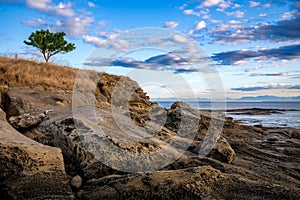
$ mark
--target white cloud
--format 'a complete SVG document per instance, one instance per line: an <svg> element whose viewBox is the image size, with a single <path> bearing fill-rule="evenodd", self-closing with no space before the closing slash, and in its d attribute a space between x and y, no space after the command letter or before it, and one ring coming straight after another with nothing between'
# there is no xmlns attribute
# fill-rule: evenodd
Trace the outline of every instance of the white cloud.
<svg viewBox="0 0 300 200"><path fill-rule="evenodd" d="M100 37L93 36L89 35L85 35L82 37L84 41L84 42L92 44L96 46L97 47L104 47L116 50L123 52L126 52L129 46L129 42L126 40L120 39L120 33L119 31L116 31L112 32L100 32Z"/></svg>
<svg viewBox="0 0 300 200"><path fill-rule="evenodd" d="M21 22L24 24L28 26L36 27L46 25L46 21L45 23L44 19L40 18L35 18L33 19L28 20Z"/></svg>
<svg viewBox="0 0 300 200"><path fill-rule="evenodd" d="M93 8L97 6L93 3L93 2L89 2L87 3L90 8Z"/></svg>
<svg viewBox="0 0 300 200"><path fill-rule="evenodd" d="M223 2L218 5L219 7L217 10L221 12L223 12L225 9L230 7L230 4L227 2Z"/></svg>
<svg viewBox="0 0 300 200"><path fill-rule="evenodd" d="M249 62L245 60L238 60L240 61L236 61L232 64L234 65L239 66L244 66Z"/></svg>
<svg viewBox="0 0 300 200"><path fill-rule="evenodd" d="M32 0L27 0L27 5L31 8L35 8L42 11L47 11L47 9L51 6L48 4L52 3L52 0L38 0L40 1Z"/></svg>
<svg viewBox="0 0 300 200"><path fill-rule="evenodd" d="M126 52L128 48L129 44L130 43L126 40L121 40L119 39L115 41L112 43L112 48L115 49L120 50L118 51Z"/></svg>
<svg viewBox="0 0 300 200"><path fill-rule="evenodd" d="M199 17L201 15L205 15L209 14L210 10L208 9L204 9L200 6L197 7L198 9L202 9L198 12L197 12L191 9L184 10L183 13L186 15L194 15Z"/></svg>
<svg viewBox="0 0 300 200"><path fill-rule="evenodd" d="M185 10L182 12L186 15L193 15L200 16L200 14L190 9L186 10Z"/></svg>
<svg viewBox="0 0 300 200"><path fill-rule="evenodd" d="M262 13L258 15L261 17L264 17L268 15L266 13Z"/></svg>
<svg viewBox="0 0 300 200"><path fill-rule="evenodd" d="M58 6L53 7L53 9L58 15L62 16L71 17L75 15L75 13L72 8L72 4L70 3L64 4L60 2Z"/></svg>
<svg viewBox="0 0 300 200"><path fill-rule="evenodd" d="M236 20L230 20L230 21L226 23L222 23L217 26L215 26L217 27L209 32L215 33L213 32L221 32L226 31L232 29L237 29L237 32L239 28L243 28L242 27L246 22L247 24L247 20L240 21Z"/></svg>
<svg viewBox="0 0 300 200"><path fill-rule="evenodd" d="M256 7L260 5L260 2L250 1L250 3L249 7L252 8Z"/></svg>
<svg viewBox="0 0 300 200"><path fill-rule="evenodd" d="M236 9L242 7L240 4L234 4L233 8Z"/></svg>
<svg viewBox="0 0 300 200"><path fill-rule="evenodd" d="M236 17L239 18L243 18L244 16L244 12L240 11L236 11L235 14Z"/></svg>
<svg viewBox="0 0 300 200"><path fill-rule="evenodd" d="M209 15L206 15L202 16L202 19L211 19L211 16Z"/></svg>
<svg viewBox="0 0 300 200"><path fill-rule="evenodd" d="M177 22L171 21L169 22L165 22L164 25L165 28L176 28L179 24Z"/></svg>
<svg viewBox="0 0 300 200"><path fill-rule="evenodd" d="M263 7L266 8L271 8L272 7L271 4L267 3L266 5L265 3Z"/></svg>
<svg viewBox="0 0 300 200"><path fill-rule="evenodd" d="M86 34L88 30L87 29L93 22L94 21L93 18L89 17L76 17L74 18L69 18L65 20L58 21L56 22L56 26L53 28L55 32L56 31L63 31L72 36L78 36Z"/></svg>
<svg viewBox="0 0 300 200"><path fill-rule="evenodd" d="M203 21L198 22L195 26L195 30L200 30L206 28L206 22L202 20Z"/></svg>
<svg viewBox="0 0 300 200"><path fill-rule="evenodd" d="M79 14L74 11L72 3L70 2L65 3L61 2L56 4L51 0L25 0L28 7L53 16L56 18L52 19L50 17L50 21L57 21L53 24L48 25L51 31L62 31L71 36L79 36L84 35L88 32L88 27L91 26L94 21L92 17L84 16L87 14ZM35 25L42 24L42 20L38 21L26 21L28 22L23 24L31 25Z"/></svg>
<svg viewBox="0 0 300 200"><path fill-rule="evenodd" d="M120 34L117 32L100 32L100 35L105 38L111 40L115 40L119 38Z"/></svg>
<svg viewBox="0 0 300 200"><path fill-rule="evenodd" d="M57 5L52 4L52 0L38 0L40 1L32 0L27 0L27 5L28 7L36 9L42 12L49 13L53 13L57 15L62 16L71 17L75 15L75 13L73 9L72 8L72 3L68 2L70 3L65 4L61 2Z"/></svg>
<svg viewBox="0 0 300 200"><path fill-rule="evenodd" d="M84 42L93 44L94 45L98 47L103 46L108 44L107 40L104 40L95 36L86 35L82 36L82 37L84 41Z"/></svg>
<svg viewBox="0 0 300 200"><path fill-rule="evenodd" d="M231 34L240 34L241 36L241 32L240 30L243 26L246 22L247 24L247 20L242 21L234 20L230 20L229 22L225 23L221 23L213 29L212 29L208 32L213 33L215 33L227 31L232 29L236 29L234 30L236 31ZM227 35L230 37L232 37L232 35ZM217 40L220 41L222 40Z"/></svg>
<svg viewBox="0 0 300 200"><path fill-rule="evenodd" d="M269 66L265 64L261 64L257 66L252 68L248 68L244 71L247 72L251 72L256 71L260 69L266 68Z"/></svg>
<svg viewBox="0 0 300 200"><path fill-rule="evenodd" d="M219 0L206 0L202 2L197 8L201 8L200 9L205 7L209 7L216 6L219 8L215 9L220 12L224 12L226 8L233 7L231 1Z"/></svg>
<svg viewBox="0 0 300 200"><path fill-rule="evenodd" d="M59 21L58 21L54 24L57 26L62 26L63 24L63 22Z"/></svg>
<svg viewBox="0 0 300 200"><path fill-rule="evenodd" d="M224 3L224 0L205 0L204 3L203 1L201 5L205 7L209 7L217 5L221 3Z"/></svg>
<svg viewBox="0 0 300 200"><path fill-rule="evenodd" d="M291 12L286 12L281 15L282 20L286 20L292 18L293 17L295 13Z"/></svg>
<svg viewBox="0 0 300 200"><path fill-rule="evenodd" d="M188 43L189 41L186 37L181 35L175 34L174 34L172 38L173 41L179 43Z"/></svg>
<svg viewBox="0 0 300 200"><path fill-rule="evenodd" d="M234 16L238 18L243 18L245 13L241 11L236 11L234 12L227 12L225 13L229 16Z"/></svg>

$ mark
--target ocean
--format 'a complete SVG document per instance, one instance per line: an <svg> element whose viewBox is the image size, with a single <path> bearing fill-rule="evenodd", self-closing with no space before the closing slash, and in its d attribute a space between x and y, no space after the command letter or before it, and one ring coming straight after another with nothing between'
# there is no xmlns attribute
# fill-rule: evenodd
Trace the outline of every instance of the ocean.
<svg viewBox="0 0 300 200"><path fill-rule="evenodd" d="M277 109L282 110L281 114L259 115L253 115L241 114L237 115L230 113L226 113L226 116L234 118L234 119L243 123L246 125L262 125L266 127L290 127L300 129L300 102L231 102L221 103L201 102L186 102L192 107L196 108L200 110L224 110L228 110L251 109L255 108L268 109ZM173 102L158 102L159 105L163 107L168 108L172 105Z"/></svg>

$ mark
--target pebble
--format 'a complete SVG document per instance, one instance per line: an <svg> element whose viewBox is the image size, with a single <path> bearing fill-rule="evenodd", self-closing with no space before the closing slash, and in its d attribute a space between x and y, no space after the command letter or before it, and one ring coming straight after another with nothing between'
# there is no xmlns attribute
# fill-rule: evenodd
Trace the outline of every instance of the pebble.
<svg viewBox="0 0 300 200"><path fill-rule="evenodd" d="M71 186L77 189L79 189L82 185L82 178L78 175L77 175L73 177L71 181Z"/></svg>

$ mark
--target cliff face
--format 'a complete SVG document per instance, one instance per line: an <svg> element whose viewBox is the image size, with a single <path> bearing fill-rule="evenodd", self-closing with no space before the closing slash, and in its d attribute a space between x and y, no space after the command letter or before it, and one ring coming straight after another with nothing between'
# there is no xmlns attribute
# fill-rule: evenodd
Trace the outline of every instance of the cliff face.
<svg viewBox="0 0 300 200"><path fill-rule="evenodd" d="M206 199L279 199L284 198L299 199L300 195L298 190L300 186L299 177L299 131L294 129L273 129L261 127L250 127L241 125L228 118L224 119L221 115L212 117L210 112L196 110L181 102L176 102L168 109L162 108L150 100L146 93L140 88L136 82L125 77L90 71L81 75L86 78L78 82L78 71L72 68L41 64L28 61L0 58L1 100L0 105L7 116L1 111L0 142L0 167L1 181L0 198L34 198L41 199L55 196L59 199L73 198L80 199L139 199L143 198L150 199L157 198ZM53 110L43 122L28 129L15 130L5 121L11 117L28 113L34 117L46 110ZM199 157L200 147L208 135L218 131L217 126L222 126L221 133L208 138L214 143L205 157ZM69 184L75 175L82 177L84 183L73 184L72 193ZM37 74L30 76L34 68ZM47 193L44 188L52 188ZM74 99L74 92L79 99Z"/></svg>

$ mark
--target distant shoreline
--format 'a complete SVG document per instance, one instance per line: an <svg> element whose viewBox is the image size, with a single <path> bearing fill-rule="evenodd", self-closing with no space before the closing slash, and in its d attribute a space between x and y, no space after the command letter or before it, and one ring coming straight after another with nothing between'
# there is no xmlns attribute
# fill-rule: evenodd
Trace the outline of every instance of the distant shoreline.
<svg viewBox="0 0 300 200"><path fill-rule="evenodd" d="M252 126L257 125L261 125L265 127L287 127L300 129L300 102L283 102L273 101L271 102L214 102L185 102L192 107L205 112L219 112L224 113L227 117L231 117L236 121L243 123L244 125L248 125ZM173 102L169 101L163 101L161 102L157 102L159 105L167 109L171 106Z"/></svg>
<svg viewBox="0 0 300 200"><path fill-rule="evenodd" d="M210 101L209 100L205 101L183 101L181 102L188 103L292 103L290 102L295 103L300 103L300 101L292 101L294 100L286 101L278 101L280 100L274 101L245 101L239 100L241 101L237 100L233 101L232 100L224 101L214 100ZM175 101L169 100L161 100L151 99L152 102L160 102L169 103L173 103L179 100L173 100Z"/></svg>

